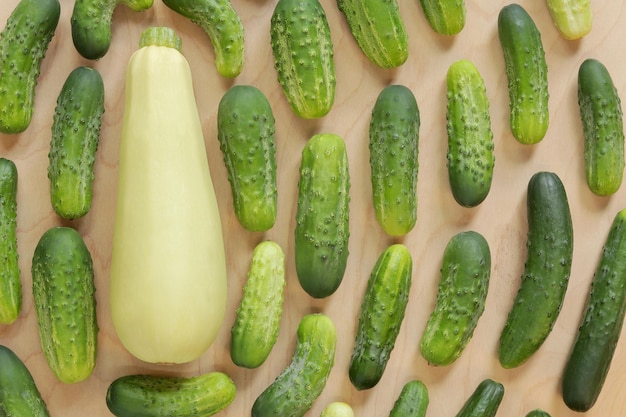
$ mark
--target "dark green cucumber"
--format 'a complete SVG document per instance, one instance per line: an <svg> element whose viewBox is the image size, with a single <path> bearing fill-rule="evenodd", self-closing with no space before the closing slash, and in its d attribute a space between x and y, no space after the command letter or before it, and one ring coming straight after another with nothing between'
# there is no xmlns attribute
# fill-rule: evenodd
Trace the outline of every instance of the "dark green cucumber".
<svg viewBox="0 0 626 417"><path fill-rule="evenodd" d="M34 110L35 90L40 73L41 65L57 27L60 17L60 5L59 0L21 0L17 5L7 20L5 28L0 33L0 132L8 134L22 133L30 124Z"/></svg>
<svg viewBox="0 0 626 417"><path fill-rule="evenodd" d="M491 122L489 103L483 78L474 64L470 60L463 59L453 63L449 68L447 74L447 133L448 139L447 166L450 186L453 196L458 203L465 207L476 207L488 196L491 186L495 161L493 134Z"/></svg>
<svg viewBox="0 0 626 417"><path fill-rule="evenodd" d="M244 27L240 17L230 0L163 0L164 4L177 13L189 19L204 30L212 43L215 57L215 64L218 74L228 78L235 78L242 72L245 61L245 54L244 40L245 36Z"/></svg>
<svg viewBox="0 0 626 417"><path fill-rule="evenodd" d="M265 389L254 402L251 413L252 417L302 417L312 406L323 390L334 364L335 353L337 338L335 325L329 317L320 313L313 313L304 316L298 326L296 348L290 364L286 367L270 386Z"/></svg>
<svg viewBox="0 0 626 417"><path fill-rule="evenodd" d="M420 115L416 100L411 90L402 85L392 85L384 88L380 93L373 107L369 129L369 141L371 177L373 196L373 202L377 220L386 233L393 236L405 235L415 227L417 216L417 192Z"/></svg>
<svg viewBox="0 0 626 417"><path fill-rule="evenodd" d="M394 405L388 417L425 417L429 402L429 397L428 390L424 383L418 380L412 380L405 384L402 389L400 394L394 403Z"/></svg>
<svg viewBox="0 0 626 417"><path fill-rule="evenodd" d="M42 348L49 366L57 378L64 383L74 383L82 381L89 377L95 367L98 329L97 321L93 264L90 253L79 233L74 228L58 226L48 229L41 237L35 249L32 261L33 296Z"/></svg>
<svg viewBox="0 0 626 417"><path fill-rule="evenodd" d="M98 148L102 118L105 109L104 86L100 73L93 68L80 66L73 70L67 78L58 97L52 127L52 134L50 146L48 174L52 207L59 216L66 219L75 219L86 215L91 207L94 175L95 155Z"/></svg>
<svg viewBox="0 0 626 417"><path fill-rule="evenodd" d="M562 393L565 404L572 410L584 412L592 408L599 396L607 376L622 329L626 310L626 209L622 209L615 217L602 250L601 256L593 278L584 313L573 346L566 364L562 380Z"/></svg>
<svg viewBox="0 0 626 417"><path fill-rule="evenodd" d="M548 70L540 32L531 17L522 6L512 3L502 8L498 17L498 34L503 54L508 85L510 104L510 127L513 135L521 144L534 144L540 142L546 134L549 124L549 109Z"/></svg>
<svg viewBox="0 0 626 417"><path fill-rule="evenodd" d="M46 404L42 398L37 386L29 370L19 357L8 347L0 345L0 416L7 417L13 416L20 417L49 417L50 415Z"/></svg>
<svg viewBox="0 0 626 417"><path fill-rule="evenodd" d="M520 366L538 350L550 333L560 312L567 288L571 270L573 254L573 226L566 191L559 177L554 173L542 171L533 175L528 184L527 197L527 213L528 225L526 262L518 291L501 334L499 344L499 360L504 369Z"/></svg>
<svg viewBox="0 0 626 417"><path fill-rule="evenodd" d="M228 90L222 98L218 106L217 125L218 131L217 135L223 155L233 198L234 211L241 225L246 229L252 231L266 231L275 224L277 209L277 188L275 130L275 119L269 102L264 94L256 87L249 85L236 85Z"/></svg>
<svg viewBox="0 0 626 417"><path fill-rule="evenodd" d="M464 27L466 22L466 11L465 0L420 0L423 12L431 28L438 34L451 36L460 33Z"/></svg>
<svg viewBox="0 0 626 417"><path fill-rule="evenodd" d="M344 16L350 31L362 52L372 62L382 68L396 68L402 65L408 59L408 37L398 4L397 0L383 1L353 0L337 0L337 6Z"/></svg>
<svg viewBox="0 0 626 417"><path fill-rule="evenodd" d="M435 307L428 320L421 340L420 349L423 357L432 365L441 366L451 364L460 356L472 337L479 319L484 311L489 284L491 265L491 257L489 245L482 235L473 231L459 232L449 240L444 251L437 297Z"/></svg>
<svg viewBox="0 0 626 417"><path fill-rule="evenodd" d="M496 381L490 379L486 379L480 382L474 391L466 401L461 409L456 415L456 417L491 417L495 416L504 396L504 388L502 384Z"/></svg>
<svg viewBox="0 0 626 417"><path fill-rule="evenodd" d="M11 160L4 158L0 158L0 234L2 238L0 245L0 324L12 324L20 314L22 302L22 292L21 273L18 261L19 257L17 245L17 197L18 175L17 168Z"/></svg>
<svg viewBox="0 0 626 417"><path fill-rule="evenodd" d="M546 412L540 409L535 409L526 414L526 416L524 417L550 417L550 415Z"/></svg>
<svg viewBox="0 0 626 417"><path fill-rule="evenodd" d="M350 180L346 147L342 138L334 134L316 134L308 141L303 150L300 172L295 231L295 262L297 275L302 288L314 298L324 298L334 293L341 283L347 265L349 233L349 222Z"/></svg>
<svg viewBox="0 0 626 417"><path fill-rule="evenodd" d="M349 377L353 385L359 390L370 389L378 383L384 372L398 336L405 313L412 279L412 257L406 246L399 244L392 244L379 257L370 275L364 297L362 301L355 342L349 367Z"/></svg>
<svg viewBox="0 0 626 417"><path fill-rule="evenodd" d="M580 65L578 73L578 100L584 136L584 165L586 182L593 193L602 196L608 196L614 194L620 188L623 178L625 162L623 116L620 99L618 92L606 67L596 59L588 58Z"/></svg>
<svg viewBox="0 0 626 417"><path fill-rule="evenodd" d="M207 417L215 414L227 407L234 400L236 393L236 386L230 377L225 373L215 371L191 377L179 377L144 375L136 374L119 377L109 385L106 396L106 403L109 410L117 417L163 417L175 415L179 417Z"/></svg>
<svg viewBox="0 0 626 417"><path fill-rule="evenodd" d="M294 113L300 117L310 119L324 117L333 106L335 96L336 80L333 45L330 30L325 12L318 0L278 0L272 16L270 26L271 44L279 83Z"/></svg>

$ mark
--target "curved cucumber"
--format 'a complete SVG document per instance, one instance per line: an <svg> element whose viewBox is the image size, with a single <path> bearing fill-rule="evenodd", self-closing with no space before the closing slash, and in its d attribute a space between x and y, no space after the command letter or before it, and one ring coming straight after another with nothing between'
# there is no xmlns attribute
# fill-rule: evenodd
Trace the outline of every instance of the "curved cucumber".
<svg viewBox="0 0 626 417"><path fill-rule="evenodd" d="M480 382L474 391L466 401L461 409L456 415L456 417L491 417L495 416L504 396L504 388L502 384L496 381L490 379L486 379Z"/></svg>
<svg viewBox="0 0 626 417"><path fill-rule="evenodd" d="M589 33L592 28L592 21L591 0L545 0L552 19L555 26L561 35L566 39L571 40L580 39Z"/></svg>
<svg viewBox="0 0 626 417"><path fill-rule="evenodd" d="M50 417L47 406L42 397L29 370L18 356L8 347L0 345L0 415L8 417L10 416L29 417Z"/></svg>
<svg viewBox="0 0 626 417"><path fill-rule="evenodd" d="M404 385L400 394L396 400L392 409L388 417L425 417L429 402L429 396L427 388L424 383L418 380L412 380Z"/></svg>
<svg viewBox="0 0 626 417"><path fill-rule="evenodd" d="M10 159L0 158L0 234L3 238L0 243L0 286L0 324L12 324L20 314L22 303L22 292L21 273L19 265L19 257L17 245L17 198L18 172L16 166Z"/></svg>
<svg viewBox="0 0 626 417"><path fill-rule="evenodd" d="M419 0L426 18L429 24L436 33L443 35L455 35L461 32L465 25L466 19L466 11L465 0Z"/></svg>

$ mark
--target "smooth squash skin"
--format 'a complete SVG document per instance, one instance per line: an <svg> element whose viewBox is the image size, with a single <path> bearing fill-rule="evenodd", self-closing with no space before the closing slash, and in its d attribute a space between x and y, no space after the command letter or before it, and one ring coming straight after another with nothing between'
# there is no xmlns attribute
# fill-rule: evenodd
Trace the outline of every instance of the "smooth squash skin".
<svg viewBox="0 0 626 417"><path fill-rule="evenodd" d="M161 37L164 44L175 45L180 42L170 28L150 28L151 34L144 33L143 46L131 56L126 75L126 98L120 145L118 190L113 237L110 284L110 301L112 320L120 340L129 351L141 360L158 363L180 363L195 360L211 345L223 323L227 296L225 253L219 212L208 164L202 130L194 96L190 68L185 58L177 48L151 44L150 38Z"/></svg>

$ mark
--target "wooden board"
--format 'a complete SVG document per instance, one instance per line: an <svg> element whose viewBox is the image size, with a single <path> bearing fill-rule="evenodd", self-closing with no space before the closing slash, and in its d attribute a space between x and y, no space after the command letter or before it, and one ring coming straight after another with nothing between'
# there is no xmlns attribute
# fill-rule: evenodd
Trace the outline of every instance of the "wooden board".
<svg viewBox="0 0 626 417"><path fill-rule="evenodd" d="M507 390L498 415L520 417L538 406L556 416L577 416L564 406L560 395L560 376L579 322L592 275L614 214L626 205L626 187L610 198L595 197L585 185L582 158L582 132L576 97L576 76L579 65L588 56L605 62L621 95L626 96L626 76L622 42L626 37L626 4L622 1L593 2L594 28L583 41L564 41L555 29L543 1L520 0L541 30L549 68L551 124L545 140L532 147L517 144L508 128L508 93L501 50L497 36L497 14L506 1L467 0L467 25L457 37L437 36L428 25L417 0L400 2L409 35L410 59L398 70L380 70L368 62L358 48L333 0L322 0L332 32L336 58L337 90L335 105L326 118L302 121L291 112L277 83L269 41L269 21L276 1L232 0L246 27L246 68L236 80L225 80L216 73L211 43L201 29L168 9L158 0L149 12L135 13L121 5L114 13L112 49L96 63L82 59L73 47L70 30L71 0L62 0L62 17L43 64L32 125L21 135L0 135L0 155L14 160L19 170L18 234L24 296L22 315L12 326L0 326L0 342L14 349L31 371L53 416L109 416L104 399L109 382L122 375L141 372L188 376L217 369L229 373L239 389L235 400L220 416L248 416L253 402L291 360L297 324L304 314L321 310L335 320L339 335L336 363L324 392L307 415L316 416L331 400L351 403L357 416L386 416L405 382L417 378L426 383L430 392L429 416L454 415L481 380L488 377L502 382ZM123 115L124 69L143 29L154 24L172 26L183 38L183 50L191 65L213 179L218 195L228 259L228 312L218 339L199 360L180 366L149 365L134 359L121 345L109 319L108 286L120 127ZM530 176L541 169L556 172L563 181L569 197L575 230L575 249L571 281L561 314L550 337L531 360L516 370L503 370L496 359L497 340L517 288L525 259L526 219L526 187ZM61 224L75 227L85 239L95 262L99 326L98 362L92 377L73 386L56 381L42 355L32 300L30 266L35 244L48 228ZM294 268L293 234L300 153L307 139L319 131L339 134L347 142L352 179L349 260L343 283L335 294L324 300L313 300L299 287ZM216 110L223 93L234 84L251 84L260 88L271 101L277 122L276 142L279 177L279 207L277 224L267 233L250 233L239 225L233 213L231 194L216 137ZM56 98L68 73L78 65L94 65L105 79L106 109L97 159L93 208L84 219L61 221L50 207L46 172L52 117ZM418 221L414 230L401 240L386 237L375 220L369 179L368 122L373 103L384 85L402 83L413 90L421 111ZM419 354L418 345L426 320L434 305L444 244L457 232L471 229L486 236L492 251L492 276L486 308L472 339L460 359L446 368L429 367ZM463 57L474 61L484 78L490 100L496 151L495 177L489 197L478 208L469 209L458 206L451 196L446 174L445 75L449 64ZM356 322L367 278L378 255L390 242L405 242L414 258L413 283L405 320L383 378L375 388L361 393L352 387L346 373L354 341ZM229 358L230 329L254 246L265 238L279 242L287 256L288 281L280 337L266 363L256 370L239 369ZM599 402L587 416L626 416L626 340L622 337ZM0 19L3 25L18 0L2 0Z"/></svg>

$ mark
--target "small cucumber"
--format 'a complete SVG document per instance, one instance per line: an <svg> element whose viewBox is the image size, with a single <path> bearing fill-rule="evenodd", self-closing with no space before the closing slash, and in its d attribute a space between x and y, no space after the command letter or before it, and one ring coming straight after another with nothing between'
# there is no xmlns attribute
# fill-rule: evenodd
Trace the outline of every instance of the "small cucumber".
<svg viewBox="0 0 626 417"><path fill-rule="evenodd" d="M312 406L323 390L333 366L334 362L337 337L335 325L329 317L321 313L312 313L304 316L298 326L296 348L290 364L286 367L271 385L264 390L254 402L251 413L252 417L302 417Z"/></svg>
<svg viewBox="0 0 626 417"><path fill-rule="evenodd" d="M474 64L470 60L463 59L453 63L449 68L447 74L447 133L448 139L447 166L450 186L454 198L463 207L474 207L480 204L487 196L491 186L495 161L493 134L491 122L489 103L483 78Z"/></svg>
<svg viewBox="0 0 626 417"><path fill-rule="evenodd" d="M338 9L343 13L350 31L360 49L369 60L379 67L388 69L400 67L408 59L408 37L398 4L397 0L382 1L354 0L337 0Z"/></svg>
<svg viewBox="0 0 626 417"><path fill-rule="evenodd" d="M0 245L0 324L12 324L20 314L22 302L22 292L21 273L18 261L19 257L17 245L17 196L18 174L17 168L11 160L4 158L0 158L0 234L2 238Z"/></svg>
<svg viewBox="0 0 626 417"><path fill-rule="evenodd" d="M528 184L527 197L527 213L528 225L526 262L518 291L501 334L499 344L499 361L504 368L513 368L521 365L541 346L550 333L560 312L567 288L571 270L573 254L573 232L572 221L566 192L560 179L555 173L542 171L533 175Z"/></svg>
<svg viewBox="0 0 626 417"><path fill-rule="evenodd" d="M245 61L245 47L244 43L245 35L244 27L240 17L230 0L163 0L164 4L175 12L187 18L203 29L212 43L215 57L215 65L218 73L222 76L228 78L235 78L242 72Z"/></svg>
<svg viewBox="0 0 626 417"><path fill-rule="evenodd" d="M465 0L420 0L423 12L431 28L438 34L451 36L460 33L464 27L466 22L466 9Z"/></svg>
<svg viewBox="0 0 626 417"><path fill-rule="evenodd" d="M354 412L351 406L344 402L330 402L324 409L321 414L321 417L354 417Z"/></svg>
<svg viewBox="0 0 626 417"><path fill-rule="evenodd" d="M602 196L608 196L614 194L620 188L623 178L625 162L623 117L620 98L618 92L606 67L596 59L588 58L580 65L578 73L578 100L584 136L584 165L586 182L593 193Z"/></svg>
<svg viewBox="0 0 626 417"><path fill-rule="evenodd" d="M7 20L5 28L0 33L0 132L7 134L15 134L23 132L30 124L34 110L35 90L40 73L41 65L57 27L60 17L60 5L59 0L21 0L17 5Z"/></svg>
<svg viewBox="0 0 626 417"><path fill-rule="evenodd" d="M489 379L485 379L478 385L474 391L466 401L461 409L456 415L456 417L491 417L495 416L504 396L504 388L502 384L496 381Z"/></svg>
<svg viewBox="0 0 626 417"><path fill-rule="evenodd" d="M402 236L412 230L417 220L417 202L418 157L420 114L415 97L410 89L402 85L392 85L384 88L380 93L373 107L369 129L369 142L371 177L373 196L373 202L377 220L386 233L393 236Z"/></svg>
<svg viewBox="0 0 626 417"><path fill-rule="evenodd" d="M521 144L535 144L541 141L547 132L549 124L549 109L548 70L540 32L531 17L523 7L513 2L501 9L498 18L498 34L503 54L508 85L510 104L510 127L513 135Z"/></svg>
<svg viewBox="0 0 626 417"><path fill-rule="evenodd" d="M336 134L316 134L308 141L303 150L300 173L295 232L295 262L297 275L302 288L314 298L324 298L334 293L342 281L348 259L350 182L346 148L343 139Z"/></svg>
<svg viewBox="0 0 626 417"><path fill-rule="evenodd" d="M0 415L4 417L16 416L23 417L51 417L46 404L42 397L30 372L20 358L9 348L0 344Z"/></svg>
<svg viewBox="0 0 626 417"><path fill-rule="evenodd" d="M74 228L58 226L50 228L41 237L35 249L32 262L33 295L42 348L47 361L55 376L63 383L75 383L85 380L92 372L95 366L98 328L97 322L93 263L90 253L79 233Z"/></svg>
<svg viewBox="0 0 626 417"><path fill-rule="evenodd" d="M214 415L228 406L234 400L236 393L236 386L230 377L225 373L215 371L191 377L176 377L133 374L119 377L109 385L106 396L106 403L109 410L117 417L163 417L175 415L179 417L206 417Z"/></svg>
<svg viewBox="0 0 626 417"><path fill-rule="evenodd" d="M562 393L565 404L572 410L582 412L588 411L596 402L607 376L622 329L626 307L626 208L616 214L604 245L598 265L593 278L582 320L565 368L562 380Z"/></svg>
<svg viewBox="0 0 626 417"><path fill-rule="evenodd" d="M293 112L300 117L307 119L319 118L325 116L333 106L335 96L336 80L333 45L330 30L324 9L318 0L279 0L276 5L270 23L271 44L279 83Z"/></svg>
<svg viewBox="0 0 626 417"><path fill-rule="evenodd" d="M413 380L406 383L403 387L400 394L394 403L394 405L388 417L425 417L429 402L429 397L428 390L424 383L418 380Z"/></svg>
<svg viewBox="0 0 626 417"><path fill-rule="evenodd" d="M105 109L104 88L102 77L98 71L89 67L77 67L68 76L57 99L57 103L53 120L49 157L48 178L49 178L51 202L54 210L60 217L67 219L75 219L86 215L91 207L93 188L95 156L98 147L103 113Z"/></svg>
<svg viewBox="0 0 626 417"><path fill-rule="evenodd" d="M353 385L359 390L369 389L375 386L383 375L400 330L407 306L411 284L412 266L412 257L406 246L399 244L392 244L380 255L370 275L364 297L362 301L355 342L349 366L349 377Z"/></svg>
<svg viewBox="0 0 626 417"><path fill-rule="evenodd" d="M286 281L285 276L285 258L282 248L274 241L263 241L255 247L241 301L236 313L235 321L231 331L231 343L230 350L231 358L236 365L248 368L256 368L264 362L270 353L278 337L281 319Z"/></svg>
<svg viewBox="0 0 626 417"><path fill-rule="evenodd" d="M230 88L222 98L218 106L217 125L218 131L217 135L223 155L232 193L234 210L240 224L246 229L252 231L266 231L275 224L277 209L277 187L275 131L275 119L269 102L264 94L256 87L249 85L237 85Z"/></svg>
<svg viewBox="0 0 626 417"><path fill-rule="evenodd" d="M435 307L428 320L421 340L420 349L423 356L429 364L439 366L448 365L455 361L462 353L472 336L479 319L484 311L489 284L491 264L491 256L488 244L482 235L473 231L459 232L449 240L444 251L441 273Z"/></svg>
<svg viewBox="0 0 626 417"><path fill-rule="evenodd" d="M592 21L591 0L545 0L555 27L564 38L568 40L573 40L580 39L587 35L592 30Z"/></svg>
<svg viewBox="0 0 626 417"><path fill-rule="evenodd" d="M540 409L535 409L526 414L526 416L524 417L551 417L548 413Z"/></svg>

